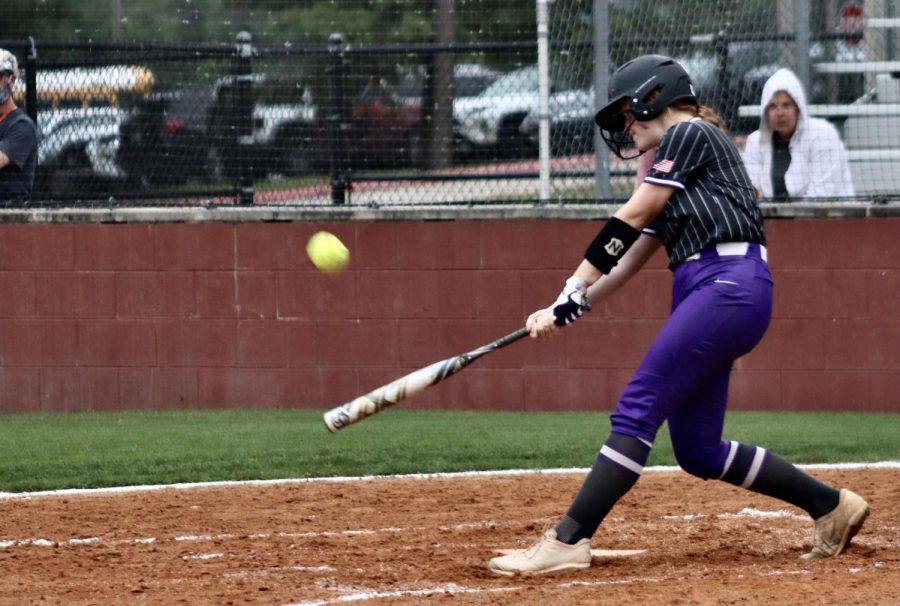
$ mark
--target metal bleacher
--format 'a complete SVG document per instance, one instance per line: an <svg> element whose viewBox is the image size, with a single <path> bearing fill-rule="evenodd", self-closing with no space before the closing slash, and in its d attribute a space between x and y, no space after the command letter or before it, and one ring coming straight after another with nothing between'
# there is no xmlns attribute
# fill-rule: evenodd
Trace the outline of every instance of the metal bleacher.
<svg viewBox="0 0 900 606"><path fill-rule="evenodd" d="M844 122L842 132L851 162L851 171L857 192L861 194L878 193L895 193L900 191L900 112L895 110L900 107L900 81L891 74L881 73L876 76L876 83L873 108L884 108L881 114L871 114L849 115Z"/></svg>

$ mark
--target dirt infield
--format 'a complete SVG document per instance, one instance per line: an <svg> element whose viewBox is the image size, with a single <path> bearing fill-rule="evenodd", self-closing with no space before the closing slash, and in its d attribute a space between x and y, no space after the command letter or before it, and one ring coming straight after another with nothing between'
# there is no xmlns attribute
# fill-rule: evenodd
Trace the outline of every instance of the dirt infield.
<svg viewBox="0 0 900 606"><path fill-rule="evenodd" d="M810 545L811 523L801 512L775 501L717 482L703 482L679 472L648 472L611 514L594 539L594 548L647 550L639 556L595 559L590 570L544 577L510 578L493 576L484 566L497 549L527 546L564 511L581 482L582 474L380 479L350 482L312 482L0 499L0 604L294 604L306 606L336 604L567 604L789 605L810 604L883 606L900 604L900 469L812 470L813 475L859 492L869 500L874 511L848 553L833 560L806 562L797 558Z"/></svg>

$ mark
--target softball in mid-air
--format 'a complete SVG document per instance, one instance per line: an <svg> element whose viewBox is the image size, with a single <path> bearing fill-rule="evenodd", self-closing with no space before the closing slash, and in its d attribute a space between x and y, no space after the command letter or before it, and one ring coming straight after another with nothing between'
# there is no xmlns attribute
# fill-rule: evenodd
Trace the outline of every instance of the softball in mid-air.
<svg viewBox="0 0 900 606"><path fill-rule="evenodd" d="M346 268L350 258L349 250L334 234L324 231L319 231L312 236L308 242L306 248L309 258L318 269L324 272L331 273L339 272Z"/></svg>

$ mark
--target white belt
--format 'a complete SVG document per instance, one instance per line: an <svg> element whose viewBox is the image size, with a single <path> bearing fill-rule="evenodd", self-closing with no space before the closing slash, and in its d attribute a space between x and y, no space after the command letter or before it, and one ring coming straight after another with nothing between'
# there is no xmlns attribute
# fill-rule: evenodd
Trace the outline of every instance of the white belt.
<svg viewBox="0 0 900 606"><path fill-rule="evenodd" d="M747 242L726 242L716 244L715 248L718 256L746 256L748 252L750 244ZM762 244L758 245L760 251L760 255L763 261L767 262L767 249ZM684 261L700 260L702 252L699 252L687 257Z"/></svg>

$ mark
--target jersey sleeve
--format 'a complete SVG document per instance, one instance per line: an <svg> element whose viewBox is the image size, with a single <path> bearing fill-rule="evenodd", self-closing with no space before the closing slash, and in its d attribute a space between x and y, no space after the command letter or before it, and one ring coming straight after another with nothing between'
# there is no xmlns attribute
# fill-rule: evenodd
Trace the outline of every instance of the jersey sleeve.
<svg viewBox="0 0 900 606"><path fill-rule="evenodd" d="M713 159L711 145L706 134L700 126L689 122L682 122L672 127L663 138L657 151L655 161L644 180L648 183L683 189L693 174Z"/></svg>
<svg viewBox="0 0 900 606"><path fill-rule="evenodd" d="M662 240L665 224L661 214L649 224L642 229L643 234L656 237Z"/></svg>

